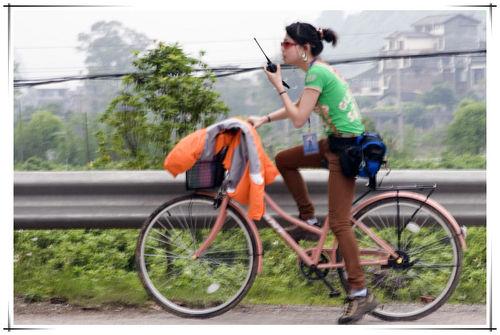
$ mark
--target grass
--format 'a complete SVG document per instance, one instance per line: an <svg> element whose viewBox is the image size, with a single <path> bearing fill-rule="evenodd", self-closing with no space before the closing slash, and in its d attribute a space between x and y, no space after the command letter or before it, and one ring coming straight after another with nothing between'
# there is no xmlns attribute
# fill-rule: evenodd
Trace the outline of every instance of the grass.
<svg viewBox="0 0 500 335"><path fill-rule="evenodd" d="M147 304L149 299L140 282L134 267L134 251L138 230L34 230L32 231L16 231L14 235L14 285L15 295L22 297L27 301L42 301L54 298L62 298L72 304L90 307L105 304L118 304L140 306ZM341 305L343 297L329 298L327 288L319 281L308 282L299 272L296 257L270 229L262 229L261 234L265 251L263 272L258 276L252 288L242 303L259 304L288 304ZM460 283L449 302L456 303L486 303L486 229L479 227L469 228L469 235L467 239L468 249L464 255L463 269ZM337 276L328 276L329 280L333 281L335 288L342 289Z"/></svg>

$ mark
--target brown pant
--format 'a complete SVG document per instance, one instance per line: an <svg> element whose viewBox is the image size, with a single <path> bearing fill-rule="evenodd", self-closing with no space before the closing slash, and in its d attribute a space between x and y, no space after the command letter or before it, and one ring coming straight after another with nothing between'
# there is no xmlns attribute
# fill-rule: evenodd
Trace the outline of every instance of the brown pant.
<svg viewBox="0 0 500 335"><path fill-rule="evenodd" d="M348 275L348 280L351 289L365 288L365 276L360 264L360 253L351 224L350 215L355 188L355 178L347 178L342 174L338 156L330 151L327 139L320 139L319 144L320 153L304 156L303 146L298 146L279 152L275 158L276 164L288 188L296 202L302 219L308 219L314 217L314 208L310 200L307 188L298 168L322 168L322 159L326 159L329 169L328 192L328 216L330 226L338 241L340 250L345 262Z"/></svg>

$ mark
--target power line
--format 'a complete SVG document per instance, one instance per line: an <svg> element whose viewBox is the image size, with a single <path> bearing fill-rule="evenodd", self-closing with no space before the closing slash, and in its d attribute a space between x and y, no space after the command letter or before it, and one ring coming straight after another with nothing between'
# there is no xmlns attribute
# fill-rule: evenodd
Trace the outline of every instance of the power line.
<svg viewBox="0 0 500 335"><path fill-rule="evenodd" d="M56 67L22 67L20 71L17 71L17 74L24 74L22 75L30 74L52 72L63 72L71 70L86 71L88 68L84 66L58 66ZM240 61L236 58L218 59L218 64L225 64L238 63L240 66L243 65L249 64L249 66L257 66L262 64L262 58L259 54L259 57L249 58L244 61ZM359 52L355 53L347 53L335 54L338 59L350 58L354 56L358 56L365 55L369 56L373 54L373 52ZM91 68L94 70L99 70L111 72L114 70L119 70L114 66L92 66ZM473 55L470 57L481 57L481 55ZM215 67L224 65L217 65L211 62ZM71 74L63 74L66 76L73 75ZM456 55L459 56L468 56L466 55ZM228 51L223 51L226 53Z"/></svg>
<svg viewBox="0 0 500 335"><path fill-rule="evenodd" d="M440 57L466 55L486 54L486 49L476 49L472 50L465 50L449 51L426 53L419 53L394 55L382 55L342 59L327 61L328 64L333 65L356 63L360 63L392 59L411 58L421 58ZM135 73L112 73L110 74L99 74L76 76L72 76L44 79L14 80L14 87L22 87L42 85L56 83L78 80L109 80L109 79L113 80L127 75L131 75ZM244 68L227 66L228 67L218 67L202 69L195 69L194 72L203 72L210 71L214 73L215 77L224 77L259 70L263 68L261 66ZM290 65L282 65L283 70L293 69L294 67Z"/></svg>
<svg viewBox="0 0 500 335"><path fill-rule="evenodd" d="M182 45L203 44L213 44L236 43L248 43L253 41L246 38L242 39L215 40L197 40L177 42ZM15 50L45 49L76 49L82 47L79 45L50 45L46 46L22 46L14 47ZM378 31L376 32L371 32L349 33L340 33L342 37L347 36L379 35L389 34L394 31ZM123 44L106 44L108 45L97 46L93 46L93 48L107 48L114 47L123 46ZM274 37L270 37L266 38L259 37L259 41L265 41L280 40L281 38ZM141 45L127 44L126 46L131 48L136 47Z"/></svg>

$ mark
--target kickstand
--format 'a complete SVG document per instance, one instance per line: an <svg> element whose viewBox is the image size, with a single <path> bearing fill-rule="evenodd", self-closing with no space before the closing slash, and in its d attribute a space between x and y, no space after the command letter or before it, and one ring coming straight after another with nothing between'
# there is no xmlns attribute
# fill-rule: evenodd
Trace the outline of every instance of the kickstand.
<svg viewBox="0 0 500 335"><path fill-rule="evenodd" d="M323 275L318 269L314 269L316 273L318 276L328 288L330 290L329 295L330 298L336 297L341 295L341 294L338 290L333 287L331 283L330 283L326 280L326 276Z"/></svg>

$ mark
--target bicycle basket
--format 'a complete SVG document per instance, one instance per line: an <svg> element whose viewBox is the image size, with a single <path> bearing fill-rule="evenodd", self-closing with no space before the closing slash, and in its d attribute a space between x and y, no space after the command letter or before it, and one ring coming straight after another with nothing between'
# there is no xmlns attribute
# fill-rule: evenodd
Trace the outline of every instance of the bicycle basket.
<svg viewBox="0 0 500 335"><path fill-rule="evenodd" d="M222 183L224 178L225 172L222 162L224 158L227 148L224 148L221 152L214 157L214 160L206 161L201 161L196 162L194 166L190 169L186 171L186 190L211 189L219 187Z"/></svg>

